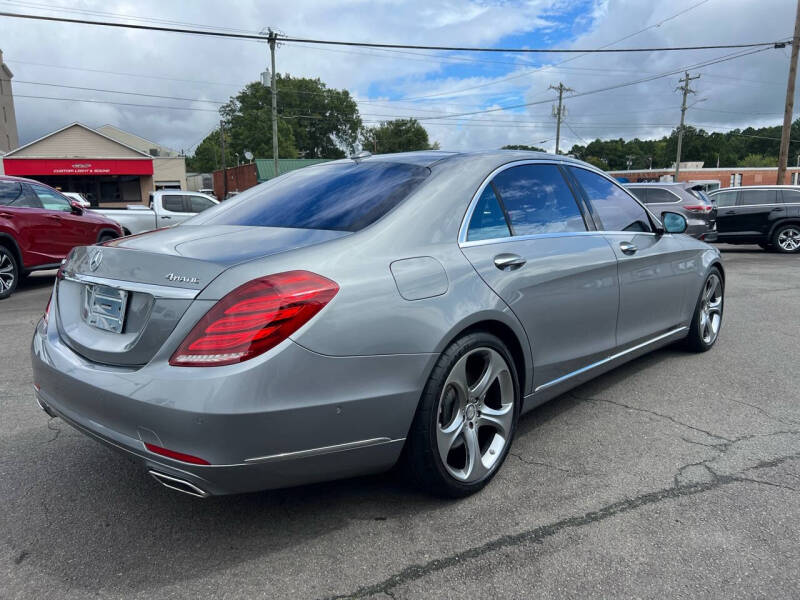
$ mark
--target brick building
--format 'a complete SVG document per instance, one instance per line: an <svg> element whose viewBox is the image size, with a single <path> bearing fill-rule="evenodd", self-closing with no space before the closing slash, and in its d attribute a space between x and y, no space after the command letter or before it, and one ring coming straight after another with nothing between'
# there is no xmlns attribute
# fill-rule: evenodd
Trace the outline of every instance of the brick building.
<svg viewBox="0 0 800 600"><path fill-rule="evenodd" d="M698 168L681 168L679 175L679 181L683 182L708 181L718 181L721 188L730 187L760 185L776 185L777 173L777 168L768 167ZM608 171L614 178L624 179L630 182L646 182L673 181L674 169L644 169L640 170L630 170ZM800 167L788 167L785 184L800 185Z"/></svg>

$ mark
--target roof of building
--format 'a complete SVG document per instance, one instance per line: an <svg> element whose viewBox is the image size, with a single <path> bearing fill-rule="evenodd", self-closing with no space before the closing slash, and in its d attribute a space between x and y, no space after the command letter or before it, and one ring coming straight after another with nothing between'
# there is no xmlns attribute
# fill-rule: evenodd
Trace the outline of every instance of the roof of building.
<svg viewBox="0 0 800 600"><path fill-rule="evenodd" d="M130 158L132 153L136 157L144 157L151 158L148 154L137 149L107 135L78 122L74 122L60 129L45 135L39 138L21 146L5 154L3 158L16 158L17 153L23 155L19 157L30 158L39 156L31 153L36 145L65 132L70 129L75 128L108 141L126 150L125 158ZM41 156L50 157L49 155L45 154ZM75 157L70 154L70 158Z"/></svg>
<svg viewBox="0 0 800 600"><path fill-rule="evenodd" d="M150 155L150 149L156 149L159 153L159 157L175 157L180 156L178 152L170 148L133 133L125 131L111 124L106 124L99 127L95 130L100 133L147 154Z"/></svg>

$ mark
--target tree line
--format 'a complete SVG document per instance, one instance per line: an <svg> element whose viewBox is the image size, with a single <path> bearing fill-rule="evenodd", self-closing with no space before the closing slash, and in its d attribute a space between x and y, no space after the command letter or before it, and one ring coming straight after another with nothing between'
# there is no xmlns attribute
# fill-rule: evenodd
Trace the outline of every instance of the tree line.
<svg viewBox="0 0 800 600"><path fill-rule="evenodd" d="M365 149L375 153L387 153L438 148L438 143L431 143L424 127L414 119L398 119L367 126L361 119L357 104L348 91L328 88L320 79L299 78L278 74L276 78L278 93L278 155L282 158L342 158L354 152L357 142ZM198 145L193 155L187 158L187 169L196 172L207 172L221 168L222 164L232 166L243 160L244 151L250 151L258 158L271 158L273 154L271 89L258 81L248 85L220 109L222 132L217 127ZM222 155L222 135L224 135L225 156Z"/></svg>
<svg viewBox="0 0 800 600"><path fill-rule="evenodd" d="M781 125L768 127L737 129L724 133L712 132L685 125L680 161L702 161L705 167L777 167L781 132ZM646 169L651 167L655 169L668 168L674 165L677 149L678 128L668 135L656 140L624 139L601 140L597 139L585 145L573 145L568 154L607 170ZM789 154L791 164L798 160L800 152L800 118L792 124Z"/></svg>

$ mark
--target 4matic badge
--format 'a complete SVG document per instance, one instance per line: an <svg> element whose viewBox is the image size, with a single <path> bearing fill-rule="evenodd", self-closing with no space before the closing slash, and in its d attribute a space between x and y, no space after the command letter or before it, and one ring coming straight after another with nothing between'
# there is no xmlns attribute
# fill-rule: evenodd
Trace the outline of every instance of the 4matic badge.
<svg viewBox="0 0 800 600"><path fill-rule="evenodd" d="M183 275L179 275L174 273L168 273L165 278L171 282L175 282L193 284L199 284L199 277L192 277Z"/></svg>

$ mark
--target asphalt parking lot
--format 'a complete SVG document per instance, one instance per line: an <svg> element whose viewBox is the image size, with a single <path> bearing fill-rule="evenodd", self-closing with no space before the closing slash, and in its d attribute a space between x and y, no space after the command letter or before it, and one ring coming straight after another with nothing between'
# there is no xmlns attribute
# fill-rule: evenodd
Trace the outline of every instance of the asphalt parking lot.
<svg viewBox="0 0 800 600"><path fill-rule="evenodd" d="M392 474L273 492L198 500L163 489L134 464L41 412L34 402L28 351L33 328L45 307L53 273L32 276L13 297L0 303L0 595L4 598L239 598L315 598L614 597L795 597L800 571L800 360L800 257L768 254L755 247L723 247L728 277L724 329L714 350L699 356L671 348L645 356L524 416L511 455L494 482L480 494L461 501L440 501L410 490Z"/></svg>

